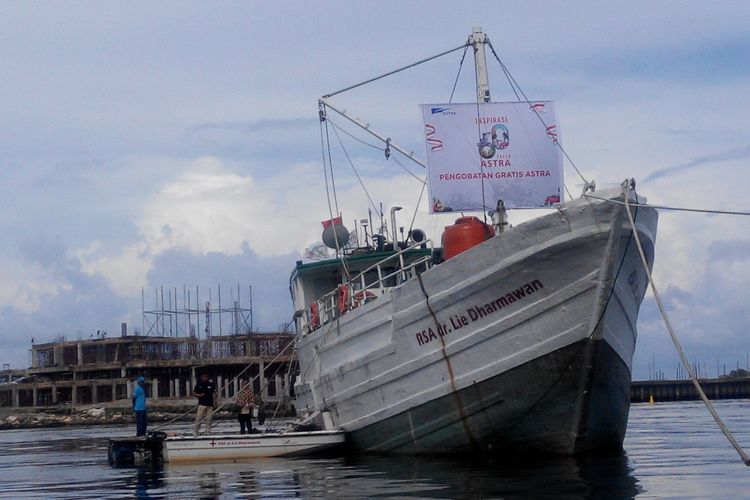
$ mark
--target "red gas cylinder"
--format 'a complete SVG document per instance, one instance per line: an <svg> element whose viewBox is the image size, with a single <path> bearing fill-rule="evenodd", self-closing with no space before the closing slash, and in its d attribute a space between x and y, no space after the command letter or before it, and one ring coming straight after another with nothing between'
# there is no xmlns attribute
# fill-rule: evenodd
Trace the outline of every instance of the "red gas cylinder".
<svg viewBox="0 0 750 500"><path fill-rule="evenodd" d="M494 236L494 230L492 226L484 223L474 216L458 218L453 225L445 227L442 237L442 242L444 257L447 260L481 243Z"/></svg>

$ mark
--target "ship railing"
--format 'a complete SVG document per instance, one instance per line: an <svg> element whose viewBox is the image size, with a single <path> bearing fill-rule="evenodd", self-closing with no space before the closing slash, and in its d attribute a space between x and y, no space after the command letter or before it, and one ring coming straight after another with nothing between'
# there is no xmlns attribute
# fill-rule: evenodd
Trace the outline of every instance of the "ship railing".
<svg viewBox="0 0 750 500"><path fill-rule="evenodd" d="M428 247L432 250L432 240L426 240L407 247L381 260L360 272L345 283L338 286L315 301L307 311L307 320L308 330L312 331L344 315L348 312L385 294L388 289L398 286L416 277L418 273L431 268L433 264L432 252L407 263L404 255L411 250ZM378 278L368 283L368 277L372 276L373 271Z"/></svg>

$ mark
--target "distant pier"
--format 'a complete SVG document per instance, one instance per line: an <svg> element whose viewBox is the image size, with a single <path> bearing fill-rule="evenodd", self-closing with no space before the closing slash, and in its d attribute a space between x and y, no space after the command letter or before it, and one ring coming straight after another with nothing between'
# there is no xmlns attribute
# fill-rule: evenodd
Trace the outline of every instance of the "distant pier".
<svg viewBox="0 0 750 500"><path fill-rule="evenodd" d="M651 381L633 381L631 387L631 403L649 402L652 398L654 402L672 401L680 401L699 400L700 398L695 388L690 380L655 380ZM700 379L701 386L709 399L717 400L722 399L731 399L750 398L750 377L745 376L741 378L724 377L717 379Z"/></svg>

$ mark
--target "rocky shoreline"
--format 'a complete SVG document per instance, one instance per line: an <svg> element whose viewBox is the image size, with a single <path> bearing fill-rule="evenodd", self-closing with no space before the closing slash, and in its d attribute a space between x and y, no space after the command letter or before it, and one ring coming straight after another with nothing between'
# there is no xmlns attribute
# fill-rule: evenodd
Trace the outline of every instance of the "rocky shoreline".
<svg viewBox="0 0 750 500"><path fill-rule="evenodd" d="M128 406L112 404L108 405L94 405L80 408L60 407L33 409L29 408L19 409L9 413L0 414L0 430L76 426L130 424L134 424L135 418L132 409ZM182 404L174 402L170 404L155 404L149 405L148 414L148 422L153 423L174 421L191 422L194 418L195 404L191 402ZM236 415L233 411L221 410L214 415L214 420L235 419ZM289 411L282 412L277 416L291 416Z"/></svg>

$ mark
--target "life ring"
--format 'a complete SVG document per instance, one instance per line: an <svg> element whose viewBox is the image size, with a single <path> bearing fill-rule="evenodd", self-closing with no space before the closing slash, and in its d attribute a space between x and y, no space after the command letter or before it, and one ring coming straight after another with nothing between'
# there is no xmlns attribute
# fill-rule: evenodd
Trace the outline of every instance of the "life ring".
<svg viewBox="0 0 750 500"><path fill-rule="evenodd" d="M349 296L350 290L348 285L339 285L338 302L338 309L341 315L345 314L349 307Z"/></svg>
<svg viewBox="0 0 750 500"><path fill-rule="evenodd" d="M319 306L317 302L313 302L310 306L310 329L313 330L317 328L320 324Z"/></svg>
<svg viewBox="0 0 750 500"><path fill-rule="evenodd" d="M353 307L356 308L377 296L374 293L368 290L360 291L354 294L353 299Z"/></svg>

